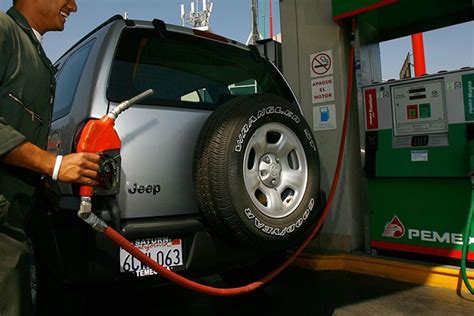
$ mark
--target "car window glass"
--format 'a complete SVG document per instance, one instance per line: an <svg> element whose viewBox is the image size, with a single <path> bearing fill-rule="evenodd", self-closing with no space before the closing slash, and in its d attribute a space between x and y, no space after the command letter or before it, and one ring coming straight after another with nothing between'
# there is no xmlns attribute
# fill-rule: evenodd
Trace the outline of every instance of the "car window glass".
<svg viewBox="0 0 474 316"><path fill-rule="evenodd" d="M83 69L95 40L92 40L83 46L71 55L62 66L60 71L57 76L57 80L53 113L53 121L66 115L70 112L75 94Z"/></svg>
<svg viewBox="0 0 474 316"><path fill-rule="evenodd" d="M155 92L153 96L146 99L143 103L170 106L212 109L235 96L253 94L260 92L271 93L282 97L290 103L294 102L294 98L286 83L272 65L267 60L257 57L249 50L187 34L168 32L165 38L160 37L152 29L124 29L114 59L108 85L107 96L110 101L119 102L126 100L143 91L151 88Z"/></svg>

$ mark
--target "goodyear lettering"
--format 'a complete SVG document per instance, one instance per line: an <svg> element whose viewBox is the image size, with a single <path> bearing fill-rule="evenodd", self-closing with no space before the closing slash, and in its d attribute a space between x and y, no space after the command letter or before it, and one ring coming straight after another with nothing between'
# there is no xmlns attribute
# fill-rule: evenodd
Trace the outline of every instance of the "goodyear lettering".
<svg viewBox="0 0 474 316"><path fill-rule="evenodd" d="M244 212L248 219L254 219L255 217L255 216L251 211L249 208L246 208L244 211Z"/></svg>
<svg viewBox="0 0 474 316"><path fill-rule="evenodd" d="M309 142L311 148L315 151L317 151L316 145L312 136L311 132L307 129L304 130L305 135Z"/></svg>
<svg viewBox="0 0 474 316"><path fill-rule="evenodd" d="M262 223L253 213L248 207L243 211L248 220L253 220L255 227L267 234L271 235L280 236L284 236L295 231L295 229L300 227L308 218L315 205L315 201L313 197L308 204L307 208L300 218L297 219L296 222L282 228L273 227L267 224Z"/></svg>
<svg viewBox="0 0 474 316"><path fill-rule="evenodd" d="M265 227L265 224L260 221L256 216L255 218L255 226L260 229L263 227Z"/></svg>
<svg viewBox="0 0 474 316"><path fill-rule="evenodd" d="M291 224L290 226L286 227L285 226L285 230L287 227L287 232L290 233L291 233L295 230L296 226L295 224Z"/></svg>
<svg viewBox="0 0 474 316"><path fill-rule="evenodd" d="M299 228L302 224L304 220L301 218L299 218L296 223L296 227Z"/></svg>

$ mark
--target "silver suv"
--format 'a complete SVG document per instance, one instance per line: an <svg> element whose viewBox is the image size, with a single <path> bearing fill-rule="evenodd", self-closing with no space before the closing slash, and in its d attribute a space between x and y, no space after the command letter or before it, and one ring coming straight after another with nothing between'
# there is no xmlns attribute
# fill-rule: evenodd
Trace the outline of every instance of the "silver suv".
<svg viewBox="0 0 474 316"><path fill-rule="evenodd" d="M189 276L219 273L229 281L242 277L242 266L251 266L254 273L259 262L264 262L262 270L269 269L270 262L264 260L298 245L309 233L324 203L319 187L320 179L318 153L311 129L306 123L293 93L277 68L252 46L246 46L214 34L165 24L158 19L151 22L126 20L116 15L84 37L57 61L57 83L52 124L48 146L51 153L66 154L74 151L82 128L88 120L100 118L122 101L150 88L154 90L154 95L132 107L118 118L116 128L122 140L121 153L103 153L102 173L103 185L95 190L93 201L94 212L159 263ZM156 283L161 278L121 249L80 221L76 216L79 205L78 186L52 183L48 193L59 195L59 205L46 200L44 209L35 213L32 233L36 254L39 285L55 287L62 293L67 286L98 284L106 282L147 280Z"/></svg>

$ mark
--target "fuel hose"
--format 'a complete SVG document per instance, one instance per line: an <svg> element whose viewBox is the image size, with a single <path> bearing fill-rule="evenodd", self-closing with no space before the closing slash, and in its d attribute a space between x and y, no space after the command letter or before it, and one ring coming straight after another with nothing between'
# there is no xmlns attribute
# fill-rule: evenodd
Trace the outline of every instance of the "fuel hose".
<svg viewBox="0 0 474 316"><path fill-rule="evenodd" d="M334 199L339 180L344 157L344 152L349 122L349 116L351 105L353 82L354 60L354 50L355 16L352 19L352 35L348 66L348 77L343 126L341 138L339 146L339 152L335 172L326 204L317 222L311 232L305 240L282 264L265 276L254 282L243 286L231 288L219 288L201 284L186 278L162 266L147 256L120 234L106 224L100 228L101 224L97 224L97 217L93 214L86 222L93 226L99 227L98 231L101 231L109 238L132 255L167 279L184 287L200 293L217 296L230 296L248 293L260 287L270 281L288 266L302 251L315 236L320 229L324 221L327 216Z"/></svg>
<svg viewBox="0 0 474 316"><path fill-rule="evenodd" d="M474 140L470 140L467 145L467 150L470 158L471 182L471 194L470 207L468 211L467 219L465 228L463 236L462 250L461 257L461 274L465 285L469 292L474 295L474 289L470 283L469 278L467 274L467 261L469 250L472 221L474 210Z"/></svg>
<svg viewBox="0 0 474 316"><path fill-rule="evenodd" d="M467 273L467 267L466 269L467 260L469 249L470 235L471 231L472 219L474 211L474 185L471 191L471 199L470 208L468 214L466 225L463 237L462 251L461 262L461 272L464 283L470 293L474 295L474 289L470 283Z"/></svg>

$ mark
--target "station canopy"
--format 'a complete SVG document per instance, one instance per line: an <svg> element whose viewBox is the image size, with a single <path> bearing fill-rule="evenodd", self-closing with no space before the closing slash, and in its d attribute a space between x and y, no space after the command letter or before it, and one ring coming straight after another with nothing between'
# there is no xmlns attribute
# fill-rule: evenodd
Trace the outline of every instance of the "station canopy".
<svg viewBox="0 0 474 316"><path fill-rule="evenodd" d="M474 17L473 0L332 0L333 17L335 21L342 23L352 16L357 15L357 19L359 30L365 44L379 42L410 35L419 32L423 32L465 22L472 21Z"/></svg>

